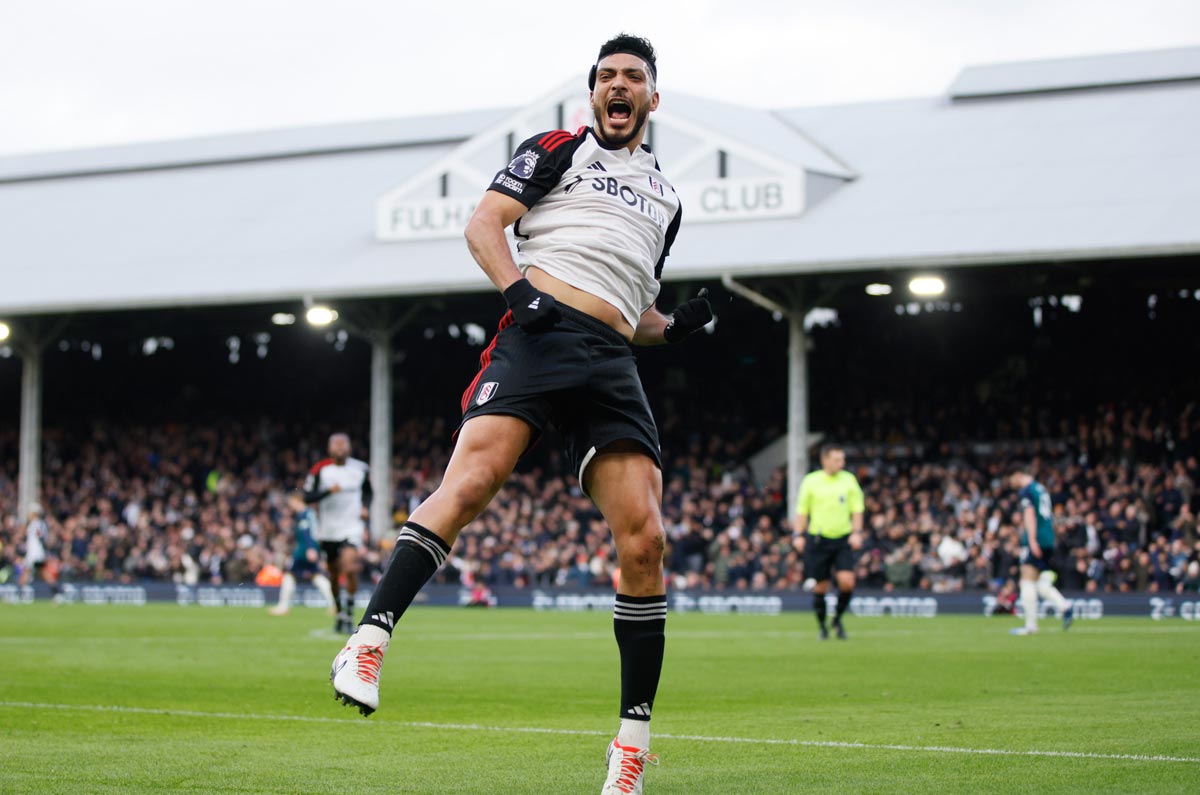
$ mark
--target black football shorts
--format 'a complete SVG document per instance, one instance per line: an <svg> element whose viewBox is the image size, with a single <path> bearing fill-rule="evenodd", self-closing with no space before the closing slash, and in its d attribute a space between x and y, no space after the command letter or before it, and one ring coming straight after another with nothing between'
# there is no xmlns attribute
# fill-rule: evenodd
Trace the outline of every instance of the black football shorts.
<svg viewBox="0 0 1200 795"><path fill-rule="evenodd" d="M834 538L826 538L822 536L808 535L805 558L805 575L819 582L830 579L832 571L854 571L854 556L848 537Z"/></svg>
<svg viewBox="0 0 1200 795"><path fill-rule="evenodd" d="M1020 564L1035 567L1039 572L1052 571L1052 566L1053 548L1041 547L1042 554L1041 557L1035 557L1032 553L1030 546L1022 546L1020 550Z"/></svg>
<svg viewBox="0 0 1200 795"><path fill-rule="evenodd" d="M519 417L533 426L535 439L549 422L563 435L566 455L582 485L584 471L594 455L613 442L630 439L640 444L661 470L660 441L629 343L615 330L595 318L560 303L561 318L551 329L534 334L521 329L506 312L496 335L480 357L480 370L462 396L463 422L480 415L501 414Z"/></svg>

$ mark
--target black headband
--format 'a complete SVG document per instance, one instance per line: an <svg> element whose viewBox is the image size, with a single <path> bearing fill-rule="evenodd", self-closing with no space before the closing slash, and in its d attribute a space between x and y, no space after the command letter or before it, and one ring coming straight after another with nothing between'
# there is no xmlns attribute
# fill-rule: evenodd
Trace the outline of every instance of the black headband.
<svg viewBox="0 0 1200 795"><path fill-rule="evenodd" d="M591 68L588 79L588 84L589 90L594 90L599 61L614 54L628 54L642 59L649 69L655 84L657 81L657 71L655 63L648 59L643 53L630 49L618 49L604 54L603 54Z"/></svg>

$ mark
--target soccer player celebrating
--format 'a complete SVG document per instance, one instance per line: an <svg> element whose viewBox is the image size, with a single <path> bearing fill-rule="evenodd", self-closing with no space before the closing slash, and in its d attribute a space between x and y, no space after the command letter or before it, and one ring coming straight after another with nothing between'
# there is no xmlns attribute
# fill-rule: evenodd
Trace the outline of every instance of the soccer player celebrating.
<svg viewBox="0 0 1200 795"><path fill-rule="evenodd" d="M594 127L540 133L523 142L486 191L465 230L469 250L509 305L496 335L481 357L480 371L464 393L456 446L439 488L414 511L401 530L390 563L355 634L334 661L331 674L336 697L368 714L378 706L379 670L395 625L425 582L445 560L461 529L484 509L548 422L556 423L581 484L610 525L622 573L614 605L614 628L621 668L620 727L607 752L609 771L602 793L641 793L644 766L651 758L649 724L663 659L667 607L663 571L662 479L658 436L629 344L679 343L713 317L703 292L665 316L654 307L661 271L681 220L679 200L644 141L649 116L658 106L656 55L649 41L623 34L604 42L589 78ZM514 260L503 230L511 225L519 242Z"/></svg>
<svg viewBox="0 0 1200 795"><path fill-rule="evenodd" d="M814 580L814 607L819 627L819 638L828 639L826 595L829 589L831 572L836 573L838 596L833 626L839 639L846 639L843 618L856 584L853 549L858 546L858 535L862 530L864 503L863 493L854 475L844 470L845 454L841 447L832 444L823 446L820 457L822 468L806 475L802 482L797 503L794 534L804 543L806 576Z"/></svg>
<svg viewBox="0 0 1200 795"><path fill-rule="evenodd" d="M1064 630L1069 628L1073 620L1073 607L1054 586L1055 574L1050 568L1055 543L1050 496L1042 484L1035 480L1028 467L1021 465L1014 468L1010 478L1011 486L1018 491L1021 553L1019 595L1025 618L1025 626L1010 630L1013 635L1029 635L1038 632L1038 596L1054 604L1062 620Z"/></svg>
<svg viewBox="0 0 1200 795"><path fill-rule="evenodd" d="M326 599L331 610L335 610L335 601L329 580L319 571L320 548L313 535L317 525L317 518L314 512L305 502L305 494L301 490L288 493L287 506L292 512L293 530L295 541L294 553L282 578L278 604L269 611L273 615L287 615L298 579L312 582Z"/></svg>
<svg viewBox="0 0 1200 795"><path fill-rule="evenodd" d="M325 555L337 608L335 632L350 633L354 628L352 617L359 567L359 548L364 544L365 524L372 495L367 463L350 457L351 447L349 437L344 433L335 433L329 437L328 448L329 458L322 460L312 468L305 482L305 503L318 505L318 519L315 537ZM338 586L343 573L345 577L345 592Z"/></svg>

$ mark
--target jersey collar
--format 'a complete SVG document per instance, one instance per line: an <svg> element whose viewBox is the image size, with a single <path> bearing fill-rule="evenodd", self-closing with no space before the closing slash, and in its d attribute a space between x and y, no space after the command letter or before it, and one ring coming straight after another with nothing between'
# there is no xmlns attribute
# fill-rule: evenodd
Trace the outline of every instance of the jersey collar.
<svg viewBox="0 0 1200 795"><path fill-rule="evenodd" d="M626 149L625 145L611 146L604 141L595 131L594 127L587 127L586 132L592 136L598 146L605 150L619 155L622 149L627 153L627 157L631 159L636 156L649 156L653 157L650 147L643 142L632 152Z"/></svg>

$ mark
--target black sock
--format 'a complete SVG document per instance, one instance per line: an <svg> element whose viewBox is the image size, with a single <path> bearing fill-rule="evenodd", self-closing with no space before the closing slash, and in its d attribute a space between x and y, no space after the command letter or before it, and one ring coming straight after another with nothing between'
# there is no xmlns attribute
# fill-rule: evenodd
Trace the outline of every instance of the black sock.
<svg viewBox="0 0 1200 795"><path fill-rule="evenodd" d="M382 628L390 634L395 625L424 585L444 562L450 550L445 541L429 530L409 521L402 528L393 551L389 565L374 592L360 624L368 624Z"/></svg>
<svg viewBox="0 0 1200 795"><path fill-rule="evenodd" d="M848 607L852 596L852 591L839 591L836 607L834 622L840 624L842 616Z"/></svg>
<svg viewBox="0 0 1200 795"><path fill-rule="evenodd" d="M813 605L819 625L823 630L826 626L827 607L826 600L826 594L820 593L814 593L813 600Z"/></svg>
<svg viewBox="0 0 1200 795"><path fill-rule="evenodd" d="M338 613L339 617L345 616L348 617L351 612L351 600L349 594L344 591L339 591L337 602Z"/></svg>
<svg viewBox="0 0 1200 795"><path fill-rule="evenodd" d="M614 632L621 660L621 699L620 718L649 721L661 672L665 643L665 623L667 611L667 599L666 595L641 597L616 594L614 606Z"/></svg>

